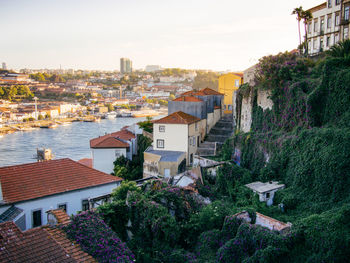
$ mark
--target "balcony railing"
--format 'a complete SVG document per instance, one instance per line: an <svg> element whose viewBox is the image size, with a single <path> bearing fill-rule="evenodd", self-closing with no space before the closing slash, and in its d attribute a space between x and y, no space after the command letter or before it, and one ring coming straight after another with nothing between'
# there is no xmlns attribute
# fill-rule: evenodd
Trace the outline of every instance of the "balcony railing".
<svg viewBox="0 0 350 263"><path fill-rule="evenodd" d="M344 25L350 24L349 23L349 19L341 19L341 23L339 24Z"/></svg>

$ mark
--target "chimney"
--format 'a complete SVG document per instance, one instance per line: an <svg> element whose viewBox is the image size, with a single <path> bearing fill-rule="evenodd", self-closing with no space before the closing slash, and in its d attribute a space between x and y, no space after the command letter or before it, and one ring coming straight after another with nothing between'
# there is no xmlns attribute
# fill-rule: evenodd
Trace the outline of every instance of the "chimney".
<svg viewBox="0 0 350 263"><path fill-rule="evenodd" d="M0 203L4 202L3 201L3 197L2 190L1 180L0 183Z"/></svg>

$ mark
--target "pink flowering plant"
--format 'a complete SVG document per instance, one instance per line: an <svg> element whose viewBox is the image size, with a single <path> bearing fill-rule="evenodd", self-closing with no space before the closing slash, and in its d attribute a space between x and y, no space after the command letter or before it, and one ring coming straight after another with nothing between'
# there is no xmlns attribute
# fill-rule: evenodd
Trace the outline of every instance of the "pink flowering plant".
<svg viewBox="0 0 350 263"><path fill-rule="evenodd" d="M64 227L64 229L70 239L75 241L80 244L83 250L100 262L104 262L125 263L134 262L135 258L134 254L129 249L124 242L123 243L107 224L95 213L90 211L86 211L72 217L72 221L69 225Z"/></svg>

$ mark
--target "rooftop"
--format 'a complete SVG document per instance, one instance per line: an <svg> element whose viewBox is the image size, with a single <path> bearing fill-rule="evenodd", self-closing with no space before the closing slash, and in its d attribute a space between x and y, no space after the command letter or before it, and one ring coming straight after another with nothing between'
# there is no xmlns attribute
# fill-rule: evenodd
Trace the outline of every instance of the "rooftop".
<svg viewBox="0 0 350 263"><path fill-rule="evenodd" d="M255 182L249 184L246 184L245 186L256 192L261 193L263 193L278 189L283 188L286 186L283 184L279 184L279 183L275 181L271 181L269 182L263 183L259 181Z"/></svg>
<svg viewBox="0 0 350 263"><path fill-rule="evenodd" d="M3 197L5 203L14 203L66 192L101 185L117 182L123 179L96 170L67 158L64 159L61 159L4 167L0 167L0 179Z"/></svg>
<svg viewBox="0 0 350 263"><path fill-rule="evenodd" d="M125 129L122 130L117 132L116 132L104 135L90 140L90 147L93 148L128 148L129 144L124 141L129 141L137 137L131 132Z"/></svg>
<svg viewBox="0 0 350 263"><path fill-rule="evenodd" d="M185 152L177 151L167 151L153 150L153 147L149 147L145 152L160 156L161 157L160 160L162 162L177 162L181 159L180 158L186 154Z"/></svg>
<svg viewBox="0 0 350 263"><path fill-rule="evenodd" d="M208 88L205 88L201 90L200 91L207 95L219 95L224 96L224 94L218 92L212 89ZM243 77L243 74L242 75Z"/></svg>
<svg viewBox="0 0 350 263"><path fill-rule="evenodd" d="M181 111L177 111L179 112L175 112L165 117L158 120L154 121L154 123L169 124L191 124L201 120L200 119L194 116L188 114Z"/></svg>
<svg viewBox="0 0 350 263"><path fill-rule="evenodd" d="M203 102L203 100L193 96L182 96L173 100L174 101L178 101L193 102Z"/></svg>
<svg viewBox="0 0 350 263"><path fill-rule="evenodd" d="M6 263L27 262L42 262L46 263L53 262L96 262L92 257L83 251L79 245L74 243L68 239L63 231L57 228L45 227L36 228L23 232L12 222L0 223L0 262Z"/></svg>

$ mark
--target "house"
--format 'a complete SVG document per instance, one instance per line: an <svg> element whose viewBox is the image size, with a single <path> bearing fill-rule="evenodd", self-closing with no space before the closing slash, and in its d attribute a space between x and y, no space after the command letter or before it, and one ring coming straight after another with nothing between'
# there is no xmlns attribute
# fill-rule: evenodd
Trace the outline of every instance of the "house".
<svg viewBox="0 0 350 263"><path fill-rule="evenodd" d="M267 216L257 212L255 214L255 225L258 225L270 229L268 230L277 231L281 233L281 234L285 234L289 233L292 226L292 224L288 222L289 223L285 223L275 219ZM252 219L247 211L243 211L231 216L242 220L243 222L247 223L251 223Z"/></svg>
<svg viewBox="0 0 350 263"><path fill-rule="evenodd" d="M67 158L5 167L0 167L0 222L13 221L21 230L25 230L47 224L47 220L44 214L46 211L58 208L64 209L70 215L90 208L89 200L93 198L107 198L113 190L120 185L122 179L93 169Z"/></svg>
<svg viewBox="0 0 350 263"><path fill-rule="evenodd" d="M310 55L316 55L321 52L330 49L330 47L338 43L339 41L349 39L349 21L350 1L329 0L321 4L306 10L311 12L313 18L307 21L306 31L307 35L308 53Z"/></svg>
<svg viewBox="0 0 350 263"><path fill-rule="evenodd" d="M15 223L11 222L0 223L0 262L7 263L27 262L28 263L45 262L49 263L62 262L97 262L94 258L82 250L80 245L68 239L64 231L55 226L45 226L25 231L21 231ZM51 218L51 222L63 226L70 222L69 216L62 210L49 210L47 217Z"/></svg>
<svg viewBox="0 0 350 263"><path fill-rule="evenodd" d="M196 116L202 120L202 127L205 127L205 134L209 133L211 129L222 116L223 101L224 95L214 90L207 88L197 91L190 91L183 93L180 97L168 102L168 113L171 114L178 111L182 111L190 115Z"/></svg>
<svg viewBox="0 0 350 263"><path fill-rule="evenodd" d="M275 192L281 189L285 189L285 185L274 181L271 181L264 183L258 181L248 184L244 185L259 195L259 200L262 202L266 202L269 206L273 204L273 200Z"/></svg>
<svg viewBox="0 0 350 263"><path fill-rule="evenodd" d="M92 153L93 164L93 168L106 173L111 174L114 170L114 162L118 157L123 156L131 160L133 159L133 155L137 155L137 138L134 133L124 128L123 130L116 132L104 135L90 140L90 146Z"/></svg>
<svg viewBox="0 0 350 263"><path fill-rule="evenodd" d="M218 91L223 94L224 94L224 104L223 108L224 110L224 114L233 114L233 96L235 91L239 89L239 88L243 83L243 74L241 73L226 73L228 74L221 75L219 78L219 84Z"/></svg>
<svg viewBox="0 0 350 263"><path fill-rule="evenodd" d="M201 125L200 119L194 116L185 113L181 111L178 111L158 120L153 121L153 140L154 144L153 146L154 150L167 151L178 151L186 153L186 164L189 165L193 163L193 157L197 150L198 145L202 138L200 133Z"/></svg>
<svg viewBox="0 0 350 263"><path fill-rule="evenodd" d="M170 151L154 150L152 146L148 148L144 153L143 174L143 178L156 177L160 176L166 178L173 176L177 174L185 171L186 165L186 152L178 151Z"/></svg>

